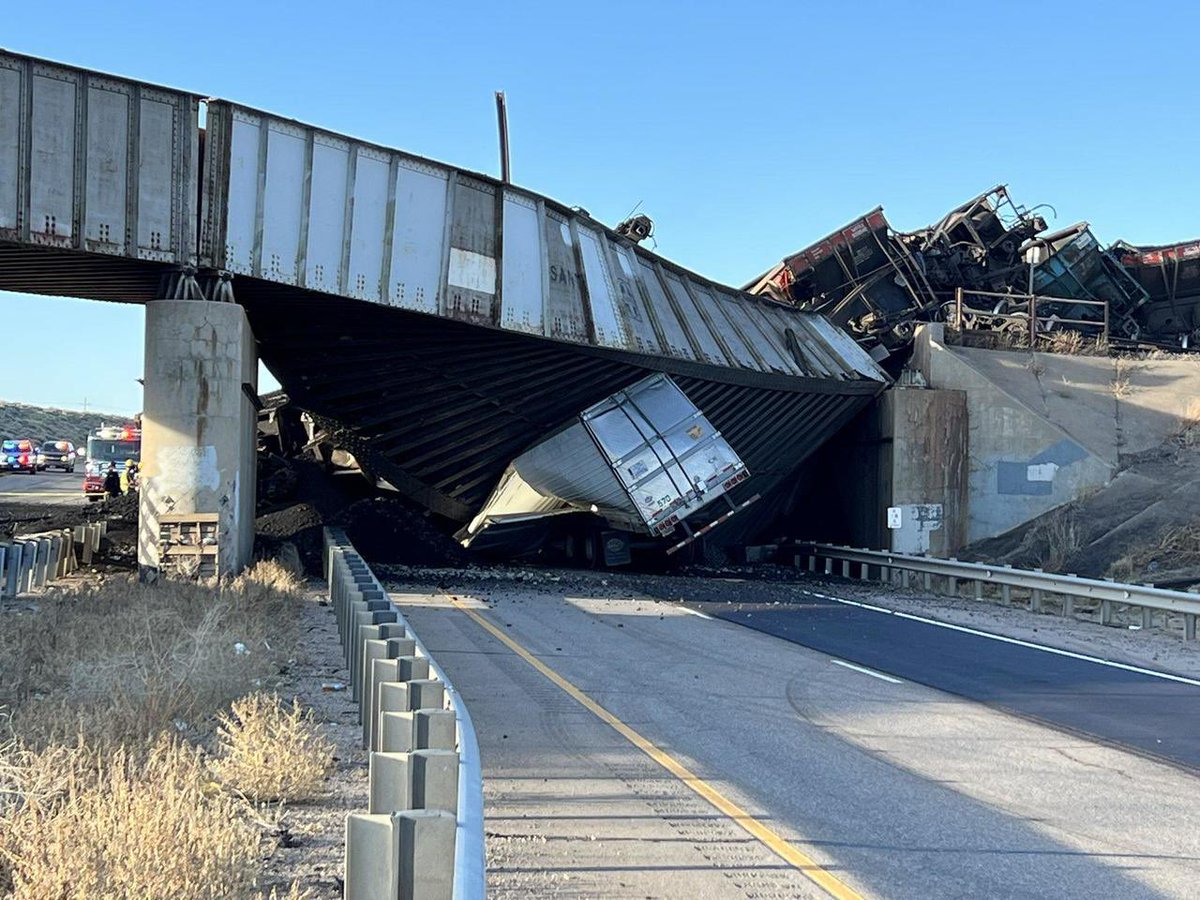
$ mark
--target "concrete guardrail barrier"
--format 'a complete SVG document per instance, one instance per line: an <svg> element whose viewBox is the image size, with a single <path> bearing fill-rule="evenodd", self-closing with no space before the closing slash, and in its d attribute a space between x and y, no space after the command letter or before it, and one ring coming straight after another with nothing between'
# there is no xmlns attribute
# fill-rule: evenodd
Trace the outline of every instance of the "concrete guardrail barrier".
<svg viewBox="0 0 1200 900"><path fill-rule="evenodd" d="M482 900L486 893L481 764L475 732L463 700L411 628L371 570L340 529L324 529L324 571L350 678L349 691L359 705L363 747L370 752L368 810L346 816L345 897L349 900Z"/></svg>

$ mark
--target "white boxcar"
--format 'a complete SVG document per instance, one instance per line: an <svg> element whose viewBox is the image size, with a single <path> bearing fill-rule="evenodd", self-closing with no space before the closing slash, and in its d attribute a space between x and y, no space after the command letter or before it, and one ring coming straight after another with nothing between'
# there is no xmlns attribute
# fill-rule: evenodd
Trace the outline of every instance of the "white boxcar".
<svg viewBox="0 0 1200 900"><path fill-rule="evenodd" d="M198 200L198 96L0 51L0 177L0 240L168 263L196 264L195 226Z"/></svg>
<svg viewBox="0 0 1200 900"><path fill-rule="evenodd" d="M755 373L848 379L879 374L863 353L829 354L818 369L794 344L810 342L798 313L706 280L636 246L579 211L495 179L223 101L209 101L207 108L200 263L242 276L553 339Z"/></svg>

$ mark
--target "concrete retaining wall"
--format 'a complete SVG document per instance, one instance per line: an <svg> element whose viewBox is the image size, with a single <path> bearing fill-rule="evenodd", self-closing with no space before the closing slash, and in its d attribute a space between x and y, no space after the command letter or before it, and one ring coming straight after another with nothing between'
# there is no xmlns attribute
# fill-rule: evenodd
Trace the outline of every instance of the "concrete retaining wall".
<svg viewBox="0 0 1200 900"><path fill-rule="evenodd" d="M481 771L474 730L462 699L420 642L373 573L339 529L325 529L324 567L354 697L358 701L364 748L370 750L368 810L346 817L345 896L348 900L393 900L408 898L472 900L486 896Z"/></svg>
<svg viewBox="0 0 1200 900"><path fill-rule="evenodd" d="M965 536L968 543L996 536L1072 500L1086 492L1107 485L1115 473L1115 462L1110 455L1092 449L1062 426L1031 408L974 364L973 355L946 347L942 324L921 325L915 341L913 363L932 388L965 392L967 409L969 466ZM1040 361L1048 354L1037 354Z"/></svg>

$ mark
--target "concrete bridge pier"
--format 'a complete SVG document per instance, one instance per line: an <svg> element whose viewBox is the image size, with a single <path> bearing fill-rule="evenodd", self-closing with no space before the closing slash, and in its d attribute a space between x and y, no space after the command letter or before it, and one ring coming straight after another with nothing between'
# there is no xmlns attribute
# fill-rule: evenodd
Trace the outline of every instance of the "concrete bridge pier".
<svg viewBox="0 0 1200 900"><path fill-rule="evenodd" d="M244 568L252 559L256 484L256 432L257 360L253 336L244 311L236 303L194 299L167 299L146 304L144 401L138 547L139 572L147 580L166 570L186 575L234 574ZM206 535L200 542L180 535L196 534Z"/></svg>

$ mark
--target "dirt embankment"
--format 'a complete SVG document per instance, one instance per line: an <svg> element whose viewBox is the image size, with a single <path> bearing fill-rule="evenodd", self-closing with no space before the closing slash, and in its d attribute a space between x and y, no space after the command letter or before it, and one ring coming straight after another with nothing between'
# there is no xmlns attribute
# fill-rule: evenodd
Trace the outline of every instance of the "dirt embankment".
<svg viewBox="0 0 1200 900"><path fill-rule="evenodd" d="M1186 588L1200 584L1200 423L1190 422L1159 448L1121 458L1121 469L1110 485L1050 512L1003 535L974 544L961 554L963 558L1029 567L1176 588Z"/></svg>

